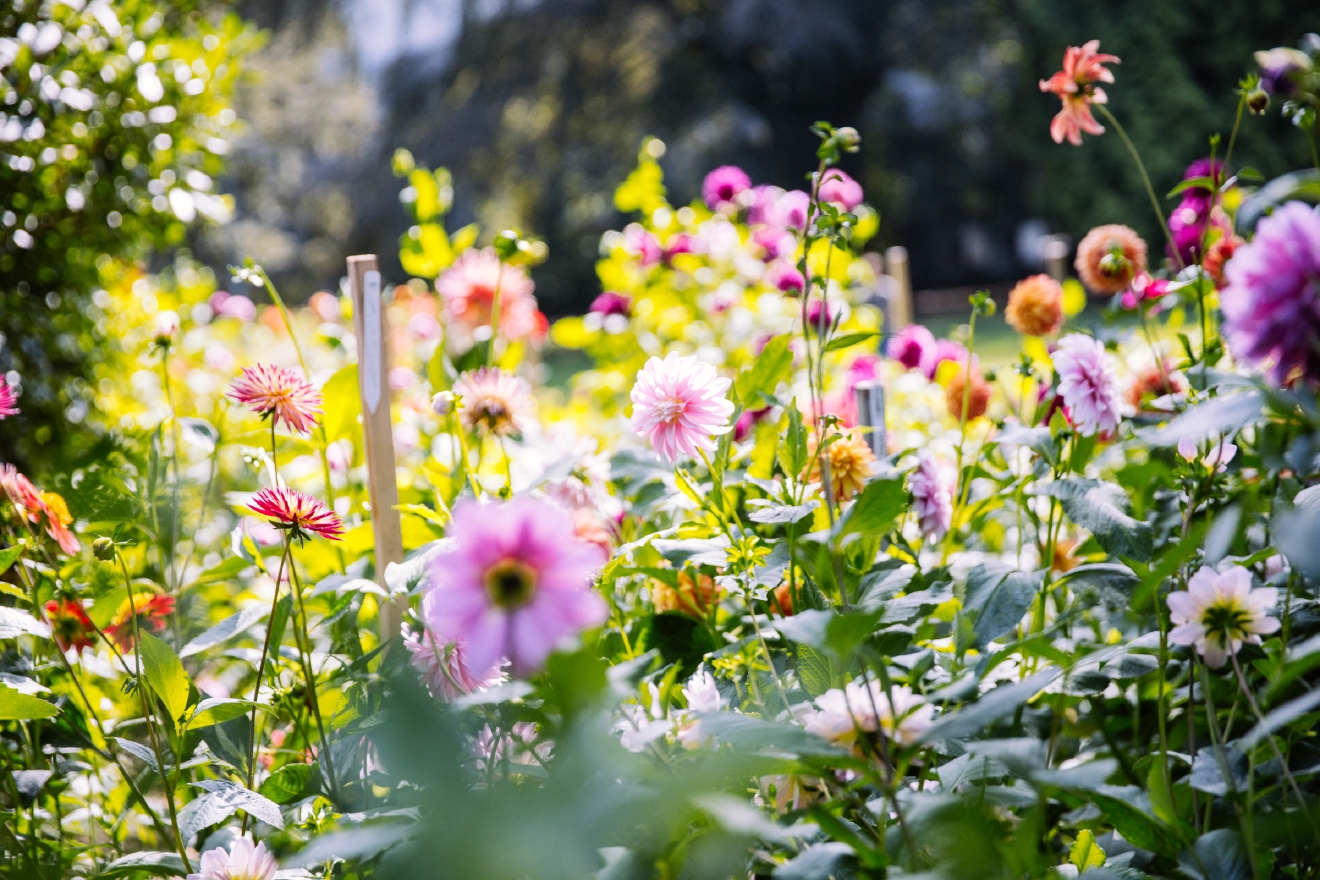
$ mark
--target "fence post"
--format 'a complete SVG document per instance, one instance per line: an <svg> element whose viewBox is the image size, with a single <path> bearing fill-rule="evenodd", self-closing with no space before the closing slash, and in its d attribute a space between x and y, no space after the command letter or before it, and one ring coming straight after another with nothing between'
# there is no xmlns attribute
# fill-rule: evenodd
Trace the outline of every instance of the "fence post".
<svg viewBox="0 0 1320 880"><path fill-rule="evenodd" d="M403 562L403 553L388 380L390 359L380 272L376 255L349 256L347 262L358 355L358 376L375 552L376 581L388 591L384 576L387 564ZM380 602L379 631L382 642L399 635L408 597L403 596Z"/></svg>
<svg viewBox="0 0 1320 880"><path fill-rule="evenodd" d="M894 246L886 249L884 261L886 272L896 283L891 290L889 315L893 326L884 328L886 333L893 333L912 323L914 315L907 249L901 246Z"/></svg>
<svg viewBox="0 0 1320 880"><path fill-rule="evenodd" d="M885 458L888 454L885 415L885 396L883 383L878 380L867 380L857 384L854 390L858 424L865 429L870 429L866 434L867 441L877 458Z"/></svg>

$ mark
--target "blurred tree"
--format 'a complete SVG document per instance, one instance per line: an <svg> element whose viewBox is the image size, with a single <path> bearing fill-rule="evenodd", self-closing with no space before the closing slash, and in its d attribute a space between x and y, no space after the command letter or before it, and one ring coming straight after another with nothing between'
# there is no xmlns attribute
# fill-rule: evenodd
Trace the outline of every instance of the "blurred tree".
<svg viewBox="0 0 1320 880"><path fill-rule="evenodd" d="M0 376L21 388L20 415L0 423L0 460L30 462L70 452L73 433L64 429L85 419L88 407L79 382L112 342L98 330L108 299L98 288L131 264L185 243L187 226L204 219L226 221L232 200L214 192L236 117L228 102L242 56L256 44L256 33L218 2L133 0L117 3L40 3L15 0L0 22L0 285Z"/></svg>

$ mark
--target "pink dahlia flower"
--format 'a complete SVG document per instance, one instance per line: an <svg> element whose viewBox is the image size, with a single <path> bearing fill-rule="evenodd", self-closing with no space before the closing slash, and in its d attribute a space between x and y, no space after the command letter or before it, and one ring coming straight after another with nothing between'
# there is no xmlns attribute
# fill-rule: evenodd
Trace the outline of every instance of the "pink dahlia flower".
<svg viewBox="0 0 1320 880"><path fill-rule="evenodd" d="M253 844L252 840L245 836L234 841L230 852L220 847L201 853L199 866L200 872L187 874L187 880L271 880L278 869L278 864L274 856L266 850L264 843Z"/></svg>
<svg viewBox="0 0 1320 880"><path fill-rule="evenodd" d="M1121 304L1124 309L1136 309L1141 301L1157 301L1163 298L1168 292L1170 282L1165 279L1156 278L1145 271L1140 271L1133 277L1130 288L1122 293Z"/></svg>
<svg viewBox="0 0 1320 880"><path fill-rule="evenodd" d="M1282 385L1301 377L1320 379L1320 214L1302 202L1289 202L1259 222L1253 241L1240 247L1224 269L1227 285L1221 294L1224 329L1231 350L1240 361L1268 367L1270 377Z"/></svg>
<svg viewBox="0 0 1320 880"><path fill-rule="evenodd" d="M806 225L810 209L810 195L802 190L792 190L781 195L769 208L767 214L767 222L789 229L804 230Z"/></svg>
<svg viewBox="0 0 1320 880"><path fill-rule="evenodd" d="M630 396L634 406L632 428L638 435L648 437L658 455L670 463L676 463L682 454L695 458L699 451L711 452L715 448L710 436L727 433L734 406L725 396L731 384L729 379L718 376L713 366L694 357L671 353L663 361L653 356L639 372Z"/></svg>
<svg viewBox="0 0 1320 880"><path fill-rule="evenodd" d="M405 631L404 644L410 655L410 663L420 674L424 683L434 697L448 701L492 686L500 682L503 677L499 662L483 670L473 669L467 662L463 641L439 638L424 627L420 632ZM422 598L422 617L428 616L427 607L432 600L429 593Z"/></svg>
<svg viewBox="0 0 1320 880"><path fill-rule="evenodd" d="M264 488L254 496L248 506L252 511L269 519L276 529L290 530L292 539L303 540L312 533L330 540L341 540L344 530L339 517L328 509L322 502L303 493L286 487Z"/></svg>
<svg viewBox="0 0 1320 880"><path fill-rule="evenodd" d="M17 394L13 388L6 382L0 379L0 420L17 414L21 411L16 407L17 399Z"/></svg>
<svg viewBox="0 0 1320 880"><path fill-rule="evenodd" d="M1040 91L1054 93L1062 102L1062 109L1051 121L1050 134L1055 143L1062 143L1065 138L1074 146L1081 146L1081 132L1097 135L1104 133L1104 129L1094 118L1091 111L1091 103L1107 104L1107 96L1103 89L1093 84L1097 82L1114 83L1113 73L1103 65L1110 63L1121 63L1118 57L1098 52L1099 40L1090 40L1080 47L1068 46L1063 59L1063 68L1047 80L1039 81Z"/></svg>
<svg viewBox="0 0 1320 880"><path fill-rule="evenodd" d="M968 356L967 349L959 343L946 339L938 339L935 344L934 348L920 366L928 379L934 380L942 363L949 361L958 364L966 363Z"/></svg>
<svg viewBox="0 0 1320 880"><path fill-rule="evenodd" d="M1182 645L1194 645L1208 667L1219 668L1230 654L1236 654L1243 644L1261 644L1261 636L1279 631L1280 620L1266 616L1266 611L1276 605L1278 590L1271 587L1252 590L1251 574L1245 567L1233 566L1221 574L1208 566L1204 566L1189 579L1187 590L1170 593L1167 602L1175 626L1169 633L1169 642Z"/></svg>
<svg viewBox="0 0 1320 880"><path fill-rule="evenodd" d="M538 326L536 299L533 295L534 284L522 267L502 263L493 248L467 250L437 280L436 289L443 299L447 316L471 331L490 325L497 291L499 300L499 331L506 339L517 339L534 335Z"/></svg>
<svg viewBox="0 0 1320 880"><path fill-rule="evenodd" d="M459 397L458 415L461 422L470 430L479 428L498 436L522 434L533 417L534 405L530 383L520 377L497 368L483 367L477 370L462 373L454 385L454 394Z"/></svg>
<svg viewBox="0 0 1320 880"><path fill-rule="evenodd" d="M1117 429L1120 421L1121 396L1116 372L1112 360L1099 341L1086 335L1074 333L1062 338L1053 357L1054 366L1059 378L1058 391L1068 409L1073 426L1083 436L1091 436L1097 432L1108 433Z"/></svg>
<svg viewBox="0 0 1320 880"><path fill-rule="evenodd" d="M818 199L822 202L831 203L845 211L853 211L862 201L864 196L861 185L839 168L830 168L824 174L817 191Z"/></svg>
<svg viewBox="0 0 1320 880"><path fill-rule="evenodd" d="M461 639L469 670L487 670L507 658L515 675L526 676L538 670L558 641L585 628L603 623L609 614L605 602L591 590L590 579L605 560L599 548L577 539L571 518L554 502L525 497L502 503L483 505L468 499L455 504L450 532L456 543L455 552L434 558L430 571L429 601L423 604L424 621L430 632L447 641Z"/></svg>
<svg viewBox="0 0 1320 880"><path fill-rule="evenodd" d="M296 371L268 364L260 364L244 368L240 377L231 385L228 396L235 401L246 405L264 418L270 417L276 425L281 423L298 433L309 433L322 409L323 401L322 393Z"/></svg>
<svg viewBox="0 0 1320 880"><path fill-rule="evenodd" d="M604 291L594 299L589 309L590 312L606 316L613 315L620 315L626 317L631 316L631 298L625 294L612 291Z"/></svg>
<svg viewBox="0 0 1320 880"><path fill-rule="evenodd" d="M637 223L632 223L627 225L623 231L625 250L637 258L641 266L648 267L660 262L662 254L662 249L658 239L641 225Z"/></svg>
<svg viewBox="0 0 1320 880"><path fill-rule="evenodd" d="M787 259L773 261L768 268L765 276L767 283L786 295L795 296L801 294L805 287L805 279L800 270Z"/></svg>
<svg viewBox="0 0 1320 880"><path fill-rule="evenodd" d="M929 451L923 449L918 454L918 463L908 480L914 511L917 515L920 529L924 537L941 538L951 528L953 497L956 486L956 475L952 466Z"/></svg>
<svg viewBox="0 0 1320 880"><path fill-rule="evenodd" d="M737 210L740 195L751 188L751 180L743 170L735 166L722 166L710 171L703 182L702 193L706 205L713 211Z"/></svg>
<svg viewBox="0 0 1320 880"><path fill-rule="evenodd" d="M887 342L886 352L889 357L897 361L907 369L921 368L935 354L936 340L930 330L920 324L910 324L902 329Z"/></svg>

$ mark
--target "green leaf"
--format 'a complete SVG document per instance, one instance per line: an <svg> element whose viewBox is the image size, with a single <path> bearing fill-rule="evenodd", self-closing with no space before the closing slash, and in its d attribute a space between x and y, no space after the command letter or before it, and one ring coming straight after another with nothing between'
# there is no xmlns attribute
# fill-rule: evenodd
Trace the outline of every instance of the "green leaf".
<svg viewBox="0 0 1320 880"><path fill-rule="evenodd" d="M1198 176L1196 177L1186 178L1169 191L1166 198L1171 198L1180 194L1189 189L1195 188L1211 191L1215 188L1215 182L1213 178L1209 176Z"/></svg>
<svg viewBox="0 0 1320 880"><path fill-rule="evenodd" d="M238 556L234 556L226 559L201 573L198 577L189 584L189 589L207 584L228 581L232 579L251 566L252 563Z"/></svg>
<svg viewBox="0 0 1320 880"><path fill-rule="evenodd" d="M1096 843L1093 833L1089 830L1083 829L1078 835L1069 852L1069 863L1076 867L1079 872L1084 872L1088 869L1104 866L1106 854Z"/></svg>
<svg viewBox="0 0 1320 880"><path fill-rule="evenodd" d="M780 434L785 438L778 451L779 464L786 475L795 478L799 477L805 468L807 460L807 435L803 425L801 415L794 400L790 402L780 422Z"/></svg>
<svg viewBox="0 0 1320 880"><path fill-rule="evenodd" d="M1173 856L1183 848L1178 834L1143 809L1146 799L1145 793L1135 786L1122 787L1106 785L1093 792L1088 792L1086 796L1090 798L1123 837L1137 847L1161 854Z"/></svg>
<svg viewBox="0 0 1320 880"><path fill-rule="evenodd" d="M304 796L309 793L309 789L315 768L309 764L288 764L275 771L260 787L259 793L276 804L287 804Z"/></svg>
<svg viewBox="0 0 1320 880"><path fill-rule="evenodd" d="M0 550L0 574L6 572L18 559L21 555L23 550L23 545L16 545Z"/></svg>
<svg viewBox="0 0 1320 880"><path fill-rule="evenodd" d="M322 421L328 442L354 437L357 430L358 420L361 411L357 364L340 368L323 386L324 412Z"/></svg>
<svg viewBox="0 0 1320 880"><path fill-rule="evenodd" d="M846 662L860 643L873 633L882 614L881 610L841 614L828 610L803 610L791 617L776 621L775 626L781 635L801 645L807 645L841 662Z"/></svg>
<svg viewBox="0 0 1320 880"><path fill-rule="evenodd" d="M1039 590L1039 578L1031 573L1009 569L1004 566L983 563L976 566L968 575L963 604L964 610L976 612L973 630L975 637L974 646L981 647L1013 630L1029 609Z"/></svg>
<svg viewBox="0 0 1320 880"><path fill-rule="evenodd" d="M177 853L153 851L139 851L116 859L104 868L96 877L105 879L121 877L146 872L150 872L156 875L182 876L187 873L182 859Z"/></svg>
<svg viewBox="0 0 1320 880"><path fill-rule="evenodd" d="M1050 667L1022 681L997 687L982 695L977 701L941 717L921 737L921 741L928 742L967 737L1014 711L1055 680L1062 673L1058 668Z"/></svg>
<svg viewBox="0 0 1320 880"><path fill-rule="evenodd" d="M0 606L0 639L12 639L27 635L48 639L51 635L49 625L37 619L27 612L11 606Z"/></svg>
<svg viewBox="0 0 1320 880"><path fill-rule="evenodd" d="M872 331L846 334L836 337L828 342L825 348L825 352L831 352L846 349L880 336L880 332Z"/></svg>
<svg viewBox="0 0 1320 880"><path fill-rule="evenodd" d="M1090 479L1068 478L1053 482L1042 489L1042 493L1059 499L1070 519L1077 525L1090 531L1104 550L1111 555L1131 557L1143 561L1150 559L1153 545L1153 529L1149 523L1136 520L1126 513L1127 497L1119 485Z"/></svg>
<svg viewBox="0 0 1320 880"><path fill-rule="evenodd" d="M1179 820L1176 805L1161 762L1157 759L1151 766L1147 780L1153 811L1159 819L1170 825L1176 825Z"/></svg>
<svg viewBox="0 0 1320 880"><path fill-rule="evenodd" d="M797 651L797 663L796 668L798 677L805 691L814 698L832 688L833 672L831 662L826 654L806 644L799 644Z"/></svg>
<svg viewBox="0 0 1320 880"><path fill-rule="evenodd" d="M278 806L267 798L236 783L225 780L203 780L192 784L203 789L246 812L254 818L278 828L284 827L284 820Z"/></svg>
<svg viewBox="0 0 1320 880"><path fill-rule="evenodd" d="M1178 855L1179 866L1184 873L1195 880L1249 880L1253 875L1247 851L1239 834L1231 829L1221 828L1202 835L1193 846L1191 850Z"/></svg>
<svg viewBox="0 0 1320 880"><path fill-rule="evenodd" d="M265 617L268 612L267 606L263 603L251 606L229 617L207 630L187 644L179 653L180 658L186 658L223 642L243 632Z"/></svg>
<svg viewBox="0 0 1320 880"><path fill-rule="evenodd" d="M142 660L144 677L164 706L166 711L177 726L187 709L191 681L174 651L162 640L148 633L140 633L140 644L138 650Z"/></svg>
<svg viewBox="0 0 1320 880"><path fill-rule="evenodd" d="M269 638L272 651L277 651L280 644L289 619L292 614L292 596L285 594L275 605L275 610L269 625L270 629Z"/></svg>
<svg viewBox="0 0 1320 880"><path fill-rule="evenodd" d="M189 720L188 728L197 728L221 723L245 714L254 707L266 710L270 709L264 704L243 700L220 698L209 698L199 703L194 714Z"/></svg>
<svg viewBox="0 0 1320 880"><path fill-rule="evenodd" d="M902 479L897 478L872 480L867 484L849 511L846 520L842 525L842 534L878 534L888 530L905 509L907 498Z"/></svg>
<svg viewBox="0 0 1320 880"><path fill-rule="evenodd" d="M50 718L58 714L60 710L56 705L29 694L24 694L6 686L0 686L0 720L26 720Z"/></svg>
<svg viewBox="0 0 1320 880"><path fill-rule="evenodd" d="M734 389L737 399L745 409L755 409L766 404L764 398L772 395L779 384L789 378L792 368L793 354L789 347L791 338L789 334L783 334L770 339L752 364L737 376L734 383Z"/></svg>
<svg viewBox="0 0 1320 880"><path fill-rule="evenodd" d="M1239 747L1249 748L1284 727L1302 717L1320 708L1320 688L1304 694L1274 709L1264 716L1240 741Z"/></svg>

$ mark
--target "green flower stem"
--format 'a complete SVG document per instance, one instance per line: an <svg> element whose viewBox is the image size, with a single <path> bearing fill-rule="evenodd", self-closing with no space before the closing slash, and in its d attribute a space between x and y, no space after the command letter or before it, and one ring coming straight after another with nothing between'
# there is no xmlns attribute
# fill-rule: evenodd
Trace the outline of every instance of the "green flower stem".
<svg viewBox="0 0 1320 880"><path fill-rule="evenodd" d="M1216 716L1217 712L1213 698L1211 682L1206 664L1200 665L1203 690L1205 694L1207 722L1216 758L1229 794L1236 798L1238 791L1227 757L1223 742L1223 737L1219 731ZM1243 837L1251 865L1254 880L1262 880L1254 854L1254 827L1249 817L1235 804ZM1250 809L1250 801L1248 801L1248 812Z"/></svg>
<svg viewBox="0 0 1320 880"><path fill-rule="evenodd" d="M1282 772L1297 798L1302 811L1313 832L1320 837L1320 830L1316 826L1303 795L1273 734L1268 732L1267 738L1274 756L1280 763ZM1264 717L1247 683L1236 654L1231 652L1230 657L1239 685L1248 705L1259 723L1263 723Z"/></svg>
<svg viewBox="0 0 1320 880"><path fill-rule="evenodd" d="M942 564L947 562L952 539L957 530L959 516L964 504L970 480L964 480L962 471L964 450L967 434L967 424L970 405L972 364L974 355L975 332L977 319L980 309L980 305L973 305L969 323L969 329L966 366L964 372L964 390L960 416L960 438L956 454L957 490L955 496L950 527L944 539L942 558Z"/></svg>
<svg viewBox="0 0 1320 880"><path fill-rule="evenodd" d="M1104 104L1094 104L1094 106L1116 130L1127 148L1135 163L1157 218L1180 269L1183 265L1166 219L1154 190L1145 166L1137 150L1122 126Z"/></svg>
<svg viewBox="0 0 1320 880"><path fill-rule="evenodd" d="M490 326L491 334L488 345L486 363L488 368L494 365L496 343L499 335L500 301L500 296L503 278L504 261L497 256L499 264L495 288L492 295L491 319Z"/></svg>
<svg viewBox="0 0 1320 880"><path fill-rule="evenodd" d="M286 535L285 544L275 578L270 615L267 620L267 627L252 697L254 704L258 702L261 684L265 669L270 647L274 620L278 603L281 584L285 567L291 556L292 533ZM251 716L247 786L250 790L254 783L257 735L257 706L253 705ZM246 812L242 829L246 832L247 817Z"/></svg>
<svg viewBox="0 0 1320 880"><path fill-rule="evenodd" d="M295 640L298 644L301 664L308 691L307 695L318 730L319 738L329 780L331 792L337 802L339 798L338 782L320 708L316 688L316 682L312 667L310 638L308 630L308 619L295 562L290 551L289 573L296 602L295 625Z"/></svg>

